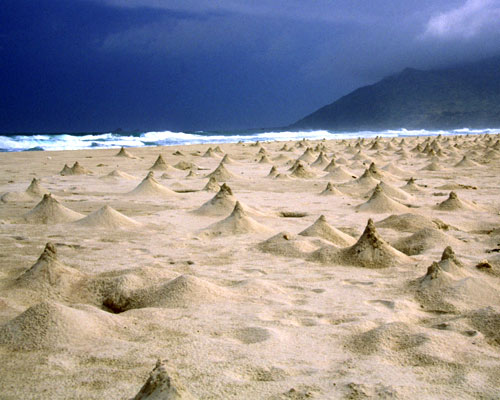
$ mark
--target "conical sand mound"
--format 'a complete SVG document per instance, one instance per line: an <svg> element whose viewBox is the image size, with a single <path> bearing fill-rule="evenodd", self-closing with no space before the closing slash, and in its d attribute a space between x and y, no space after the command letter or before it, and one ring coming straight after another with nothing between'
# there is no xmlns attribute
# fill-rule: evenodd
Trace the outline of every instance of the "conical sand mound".
<svg viewBox="0 0 500 400"><path fill-rule="evenodd" d="M156 365L150 374L148 379L133 400L193 400L195 399L179 381L176 375L167 365L167 360L162 361L158 360Z"/></svg>
<svg viewBox="0 0 500 400"><path fill-rule="evenodd" d="M73 175L78 175L91 174L92 172L81 166L77 160L71 168Z"/></svg>
<svg viewBox="0 0 500 400"><path fill-rule="evenodd" d="M237 201L231 214L223 220L211 225L203 231L206 234L220 236L245 234L250 233L263 233L272 231L270 229L256 221L247 214L239 202Z"/></svg>
<svg viewBox="0 0 500 400"><path fill-rule="evenodd" d="M326 221L326 217L322 215L314 222L315 223L298 234L302 236L306 236L319 237L329 241L338 246L344 247L352 245L355 243L355 239L332 226Z"/></svg>
<svg viewBox="0 0 500 400"><path fill-rule="evenodd" d="M456 239L434 228L423 228L408 237L397 240L393 245L394 248L410 256L424 253L426 251L433 248L454 245L458 246L461 243Z"/></svg>
<svg viewBox="0 0 500 400"><path fill-rule="evenodd" d="M213 192L217 192L220 190L220 186L217 181L214 177L210 177L209 180L202 190L205 191Z"/></svg>
<svg viewBox="0 0 500 400"><path fill-rule="evenodd" d="M372 195L368 201L362 204L357 206L357 210L364 212L380 213L397 212L408 212L409 208L398 202L392 199L385 194L380 185L377 185L374 190Z"/></svg>
<svg viewBox="0 0 500 400"><path fill-rule="evenodd" d="M36 197L40 197L44 195L49 193L49 191L40 184L40 180L36 178L33 178L29 186L28 187L25 192L31 196Z"/></svg>
<svg viewBox="0 0 500 400"><path fill-rule="evenodd" d="M443 169L442 165L436 161L432 161L432 162L420 170L429 171L439 171Z"/></svg>
<svg viewBox="0 0 500 400"><path fill-rule="evenodd" d="M456 193L452 191L449 195L448 199L440 203L436 207L436 209L444 211L469 210L473 210L478 208L466 202L461 200Z"/></svg>
<svg viewBox="0 0 500 400"><path fill-rule="evenodd" d="M70 168L66 163L63 168L60 172L60 175L64 176L73 175L80 175L91 174L92 172L81 166L78 161L74 163L74 165Z"/></svg>
<svg viewBox="0 0 500 400"><path fill-rule="evenodd" d="M314 154L311 148L308 147L304 152L299 158L299 160L304 161L308 163L312 162L315 158Z"/></svg>
<svg viewBox="0 0 500 400"><path fill-rule="evenodd" d="M150 171L140 184L136 188L126 194L131 196L140 197L149 197L153 198L158 197L168 197L177 196L177 193L162 185L155 179L152 171Z"/></svg>
<svg viewBox="0 0 500 400"><path fill-rule="evenodd" d="M112 207L105 205L105 206L74 223L82 226L95 228L118 229L123 229L132 228L140 226L141 224L132 219L113 209Z"/></svg>
<svg viewBox="0 0 500 400"><path fill-rule="evenodd" d="M115 169L108 174L104 176L103 176L99 179L114 180L134 180L138 179L134 176L119 170Z"/></svg>
<svg viewBox="0 0 500 400"><path fill-rule="evenodd" d="M460 311L473 309L483 305L498 301L498 292L486 283L470 276L464 271L446 271L443 267L441 262L434 262L428 269L426 275L416 281L412 285L415 290L415 297L426 311L445 313L453 313Z"/></svg>
<svg viewBox="0 0 500 400"><path fill-rule="evenodd" d="M258 163L263 164L270 164L272 162L266 154L263 154L259 160Z"/></svg>
<svg viewBox="0 0 500 400"><path fill-rule="evenodd" d="M333 158L330 162L323 170L326 172L332 172L337 166L337 164L335 158Z"/></svg>
<svg viewBox="0 0 500 400"><path fill-rule="evenodd" d="M290 176L301 179L312 179L316 177L316 174L308 168L307 169L303 163L299 163L290 174Z"/></svg>
<svg viewBox="0 0 500 400"><path fill-rule="evenodd" d="M220 158L218 154L214 152L215 151L211 148L213 147L209 147L203 155L202 157L207 158Z"/></svg>
<svg viewBox="0 0 500 400"><path fill-rule="evenodd" d="M195 163L187 161L182 160L173 166L173 167L179 170L184 170L182 171L188 170L195 171L193 170L198 170L199 168Z"/></svg>
<svg viewBox="0 0 500 400"><path fill-rule="evenodd" d="M71 294L73 288L84 275L77 270L66 266L58 260L56 249L52 243L47 243L44 250L34 265L20 275L15 282L16 286L22 287L37 291L40 294L46 296L55 296L59 295L64 296Z"/></svg>
<svg viewBox="0 0 500 400"><path fill-rule="evenodd" d="M193 212L200 215L216 216L227 215L233 210L237 200L234 196L229 186L224 183L220 188L218 192L212 199L205 203L199 208Z"/></svg>
<svg viewBox="0 0 500 400"><path fill-rule="evenodd" d="M423 229L439 229L446 230L450 227L439 219L431 219L421 215L409 213L398 215L392 215L375 224L377 228L388 228L403 232L409 232L414 233Z"/></svg>
<svg viewBox="0 0 500 400"><path fill-rule="evenodd" d="M234 160L227 154L225 154L221 161L221 163L228 165L239 164Z"/></svg>
<svg viewBox="0 0 500 400"><path fill-rule="evenodd" d="M415 180L412 176L407 182L401 189L411 194L415 194L420 193L424 191L420 186L416 184Z"/></svg>
<svg viewBox="0 0 500 400"><path fill-rule="evenodd" d="M416 330L414 325L410 325L402 322L389 322L381 325L375 328L359 334L357 334L348 340L347 345L353 352L367 356L376 353L380 353L389 358L393 362L401 358L407 362L413 358L418 361L418 348L428 342L429 338L423 333ZM423 358L421 354L419 358Z"/></svg>
<svg viewBox="0 0 500 400"><path fill-rule="evenodd" d="M328 182L326 188L319 194L322 195L333 195L340 196L344 195L341 191L336 188L331 182Z"/></svg>
<svg viewBox="0 0 500 400"><path fill-rule="evenodd" d="M222 162L221 162L215 170L206 176L208 178L214 177L218 182L230 180L232 180L236 178L236 176L229 171Z"/></svg>
<svg viewBox="0 0 500 400"><path fill-rule="evenodd" d="M379 182L379 180L375 179L367 168L364 173L358 178L352 181L348 182L342 184L342 186L346 186L356 188L362 190L368 190L375 187ZM327 175L328 179L330 179L329 175Z"/></svg>
<svg viewBox="0 0 500 400"><path fill-rule="evenodd" d="M111 308L121 312L136 308L157 307L167 307L171 308L184 307L211 302L228 297L228 293L225 289L201 279L190 275L182 275L162 285L138 290L132 293L128 296L119 297L120 304L113 304Z"/></svg>
<svg viewBox="0 0 500 400"><path fill-rule="evenodd" d="M72 169L66 164L65 164L63 168L60 172L60 175L64 176L73 175Z"/></svg>
<svg viewBox="0 0 500 400"><path fill-rule="evenodd" d="M30 211L23 216L23 218L26 222L36 224L55 224L59 223L72 222L83 217L83 215L67 208L60 204L58 200L57 200L49 194L45 194L40 202Z"/></svg>
<svg viewBox="0 0 500 400"><path fill-rule="evenodd" d="M377 179L378 180L384 180L382 179L389 180L394 180L394 176L392 176L389 172L385 172L379 169L373 161L369 166L368 170L373 178Z"/></svg>
<svg viewBox="0 0 500 400"><path fill-rule="evenodd" d="M348 265L367 268L384 268L406 263L411 263L412 261L409 257L395 249L379 236L375 228L373 221L369 219L365 230L359 239L353 246L343 249L339 249L332 247L325 247L320 249L312 254L311 259L322 263Z"/></svg>
<svg viewBox="0 0 500 400"><path fill-rule="evenodd" d="M379 186L380 184L380 187L386 195L394 199L396 199L400 201L408 201L412 199L412 196L411 196L406 192L394 186L383 181L380 181ZM370 195L370 196L373 195L373 191Z"/></svg>
<svg viewBox="0 0 500 400"><path fill-rule="evenodd" d="M468 157L464 155L461 161L454 165L454 167L459 168L467 168L478 167L479 165L479 164L467 158Z"/></svg>
<svg viewBox="0 0 500 400"><path fill-rule="evenodd" d="M322 169L326 167L330 162L323 152L321 152L317 158L311 165L311 166Z"/></svg>
<svg viewBox="0 0 500 400"><path fill-rule="evenodd" d="M134 159L138 158L133 155L127 150L122 146L118 153L114 156L118 157L122 157Z"/></svg>
<svg viewBox="0 0 500 400"><path fill-rule="evenodd" d="M267 176L265 177L269 178L273 178L277 176L278 175L278 171L276 167L274 166L272 166Z"/></svg>
<svg viewBox="0 0 500 400"><path fill-rule="evenodd" d="M165 162L162 155L160 154L157 158L155 162L149 169L152 171L167 171L172 172L176 170L171 166Z"/></svg>
<svg viewBox="0 0 500 400"><path fill-rule="evenodd" d="M88 347L88 343L97 342L102 342L111 336L120 327L109 314L94 308L77 309L53 302L46 301L35 305L4 325L0 327L0 344L6 345L16 350L27 350L48 349L84 347Z"/></svg>
<svg viewBox="0 0 500 400"><path fill-rule="evenodd" d="M338 166L332 170L326 175L323 177L330 180L339 181L346 181L351 180L356 178L354 175L341 166Z"/></svg>
<svg viewBox="0 0 500 400"><path fill-rule="evenodd" d="M296 258L305 258L310 253L316 250L319 247L306 237L294 235L284 231L258 244L258 249L263 252L281 256Z"/></svg>
<svg viewBox="0 0 500 400"><path fill-rule="evenodd" d="M49 193L49 191L41 186L39 179L33 178L32 182L24 192L9 192L5 193L1 196L0 200L5 203L16 202L33 201L42 196Z"/></svg>

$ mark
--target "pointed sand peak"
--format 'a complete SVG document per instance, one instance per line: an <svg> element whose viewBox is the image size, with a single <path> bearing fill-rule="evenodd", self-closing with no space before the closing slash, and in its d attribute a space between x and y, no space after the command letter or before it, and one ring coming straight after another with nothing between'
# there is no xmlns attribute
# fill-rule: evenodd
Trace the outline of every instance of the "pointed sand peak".
<svg viewBox="0 0 500 400"><path fill-rule="evenodd" d="M138 393L132 400L194 400L194 398L180 382L175 373L168 368L167 364L167 360L158 360L155 367L151 372L148 379Z"/></svg>

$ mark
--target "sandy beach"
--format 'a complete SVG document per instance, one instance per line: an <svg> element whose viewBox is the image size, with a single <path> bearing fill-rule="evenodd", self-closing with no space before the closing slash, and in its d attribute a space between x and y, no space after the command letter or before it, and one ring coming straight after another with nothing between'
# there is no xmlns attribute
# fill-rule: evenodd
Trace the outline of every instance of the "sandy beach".
<svg viewBox="0 0 500 400"><path fill-rule="evenodd" d="M117 149L0 153L0 399L411 399L498 399L500 389L500 135L481 135L198 145Z"/></svg>

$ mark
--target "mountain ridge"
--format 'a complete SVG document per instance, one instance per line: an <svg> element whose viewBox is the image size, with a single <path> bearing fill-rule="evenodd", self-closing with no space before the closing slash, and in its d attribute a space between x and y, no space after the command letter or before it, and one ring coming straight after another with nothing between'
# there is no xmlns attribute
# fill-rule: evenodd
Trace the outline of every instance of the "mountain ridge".
<svg viewBox="0 0 500 400"><path fill-rule="evenodd" d="M398 129L402 128L415 129L500 128L500 55L476 62L441 69L425 70L406 68L399 73L388 76L373 84L361 87L306 116L288 127L290 129L371 130Z"/></svg>

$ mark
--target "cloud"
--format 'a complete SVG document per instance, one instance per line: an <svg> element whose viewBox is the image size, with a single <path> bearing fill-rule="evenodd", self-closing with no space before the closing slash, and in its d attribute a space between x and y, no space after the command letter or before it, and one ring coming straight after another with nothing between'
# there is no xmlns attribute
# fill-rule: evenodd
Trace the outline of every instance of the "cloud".
<svg viewBox="0 0 500 400"><path fill-rule="evenodd" d="M475 38L484 31L500 27L499 21L500 17L500 0L467 0L462 6L440 14L432 16L427 23L425 32L421 37L426 38L461 39L468 39Z"/></svg>
<svg viewBox="0 0 500 400"><path fill-rule="evenodd" d="M122 8L149 8L196 15L201 14L228 14L261 17L278 17L299 20L311 20L338 23L347 22L364 23L368 24L373 22L375 16L370 12L363 12L361 7L353 7L351 0L338 0L334 3L330 0L318 0L305 4L303 0L259 0L255 1L241 0L132 0L125 1L120 0L90 0L103 3L110 6Z"/></svg>

